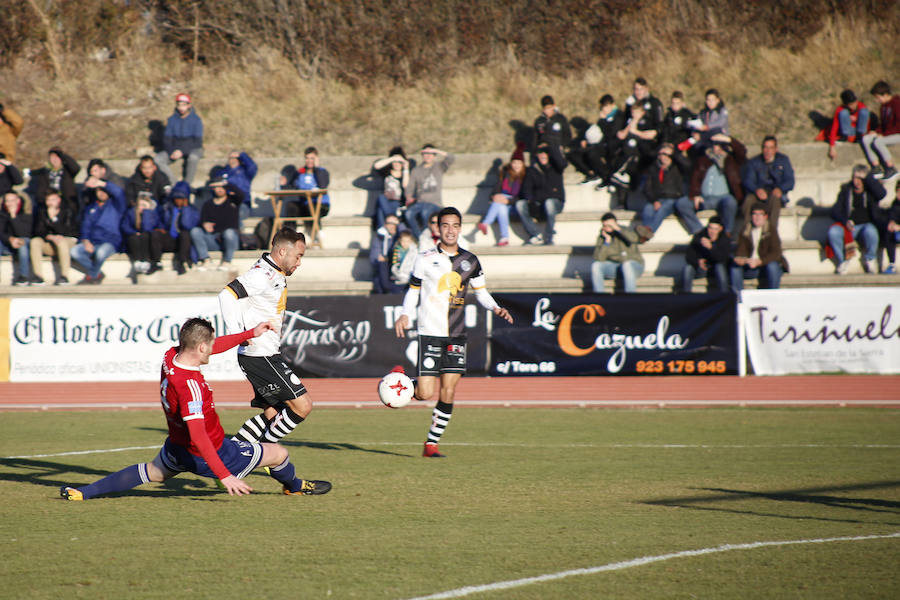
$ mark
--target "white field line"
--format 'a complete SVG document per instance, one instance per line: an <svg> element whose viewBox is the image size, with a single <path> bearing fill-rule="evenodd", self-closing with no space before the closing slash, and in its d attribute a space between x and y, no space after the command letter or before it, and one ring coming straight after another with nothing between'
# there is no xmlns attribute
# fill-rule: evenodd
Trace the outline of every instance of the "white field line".
<svg viewBox="0 0 900 600"><path fill-rule="evenodd" d="M583 568L519 579L474 586L468 586L425 596L416 597L410 600L442 600L458 598L477 593L496 591L562 579L573 576L594 574L602 572L613 571L679 558L690 557L736 550L746 550L769 547L805 544L817 544L850 541L862 541L878 539L896 538L900 537L900 531L891 534L778 541L768 541L738 544L727 544L715 547L684 551L653 556L649 556L588 568Z"/></svg>
<svg viewBox="0 0 900 600"><path fill-rule="evenodd" d="M496 442L451 442L447 443L441 442L444 447L491 447L533 449L683 449L836 449L899 449L900 444L748 444L743 445L735 444L602 444L591 443L547 444ZM128 447L105 449L97 449L41 454L0 457L0 460L45 458L157 449L161 448L161 444L150 446ZM418 447L422 445L418 442L370 441L365 442L361 441L344 442L340 441L322 441L317 444L350 444L361 447L372 446L385 446Z"/></svg>

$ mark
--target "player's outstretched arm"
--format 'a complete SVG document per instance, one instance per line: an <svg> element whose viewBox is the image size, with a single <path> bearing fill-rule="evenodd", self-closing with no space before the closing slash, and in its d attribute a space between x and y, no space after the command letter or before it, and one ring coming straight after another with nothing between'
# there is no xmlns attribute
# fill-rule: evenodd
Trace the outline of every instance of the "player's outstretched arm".
<svg viewBox="0 0 900 600"><path fill-rule="evenodd" d="M274 326L269 322L262 322L252 329L234 334L217 337L214 342L212 354L217 354L228 350L252 338L257 337L270 330L274 330Z"/></svg>

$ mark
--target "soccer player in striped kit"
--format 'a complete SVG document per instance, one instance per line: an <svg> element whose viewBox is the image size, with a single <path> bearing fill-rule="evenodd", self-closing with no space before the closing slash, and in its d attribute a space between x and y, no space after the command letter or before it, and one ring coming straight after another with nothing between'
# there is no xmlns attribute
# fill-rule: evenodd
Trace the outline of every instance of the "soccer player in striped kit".
<svg viewBox="0 0 900 600"><path fill-rule="evenodd" d="M263 253L261 257L247 272L230 282L219 295L220 308L227 330L231 332L245 329L247 323L265 321L272 324L272 330L238 349L238 363L255 391L250 405L264 411L247 420L234 437L239 440L277 443L305 420L312 410L311 398L302 382L283 358L280 352L282 326L287 297L287 278L299 267L306 250L306 236L290 228L282 228L273 238L270 252Z"/></svg>
<svg viewBox="0 0 900 600"><path fill-rule="evenodd" d="M426 400L433 396L435 388L439 387L439 399L433 411L432 421L423 450L424 457L442 458L438 443L451 418L456 387L466 368L465 295L470 284L480 305L512 324L513 320L507 309L500 307L485 287L485 277L477 257L472 253L459 247L457 242L461 229L461 215L456 208L448 207L441 210L438 215L440 239L436 247L424 250L417 256L407 293L404 298L402 314L395 322L396 336L403 338L414 314L418 318L418 373L415 395L418 400ZM402 372L403 368L399 366L393 370Z"/></svg>

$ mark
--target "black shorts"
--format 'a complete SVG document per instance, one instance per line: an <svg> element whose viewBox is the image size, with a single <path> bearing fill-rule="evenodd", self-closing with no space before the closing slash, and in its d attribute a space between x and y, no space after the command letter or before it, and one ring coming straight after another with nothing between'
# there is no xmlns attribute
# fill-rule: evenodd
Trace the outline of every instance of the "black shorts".
<svg viewBox="0 0 900 600"><path fill-rule="evenodd" d="M418 363L418 376L437 376L444 373L455 373L464 374L466 369L466 342L465 338L436 337L419 335L418 338L419 342Z"/></svg>
<svg viewBox="0 0 900 600"><path fill-rule="evenodd" d="M238 363L253 387L255 394L250 406L263 409L272 406L277 406L288 400L292 400L301 396L307 392L299 377L295 374L290 366L285 362L280 354L258 357L238 354Z"/></svg>

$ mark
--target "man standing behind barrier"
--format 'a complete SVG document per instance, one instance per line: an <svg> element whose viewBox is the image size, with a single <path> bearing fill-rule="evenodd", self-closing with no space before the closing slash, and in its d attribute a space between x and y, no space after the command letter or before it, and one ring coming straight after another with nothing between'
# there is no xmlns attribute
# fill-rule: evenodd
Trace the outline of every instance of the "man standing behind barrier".
<svg viewBox="0 0 900 600"><path fill-rule="evenodd" d="M238 363L255 390L251 405L264 411L247 420L235 435L234 439L252 442L277 442L296 428L310 414L312 407L311 398L302 382L283 358L280 352L282 324L287 298L286 279L299 267L306 250L306 240L303 234L289 228L282 228L273 239L271 252L266 252L247 272L230 282L219 295L220 308L228 332L244 331L247 323L264 321L272 324L274 328L238 349Z"/></svg>
<svg viewBox="0 0 900 600"><path fill-rule="evenodd" d="M456 386L466 369L465 298L468 286L471 282L478 304L509 322L513 321L507 309L500 307L486 289L484 276L480 263L475 255L458 247L457 241L461 230L461 215L456 208L446 207L438 215L440 240L437 246L423 251L418 254L404 299L402 315L394 323L396 336L402 338L411 324L413 314L418 318L418 377L415 394L417 400L427 400L433 396L435 387L439 387L439 399L433 411L432 423L424 447L423 456L441 458L438 443L451 417ZM403 366L397 366L393 371L404 372Z"/></svg>

